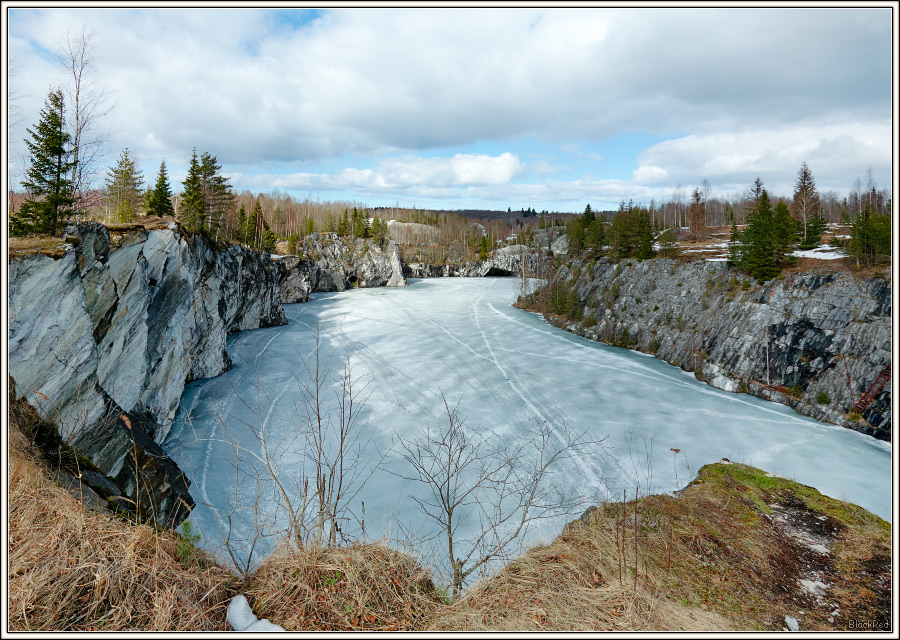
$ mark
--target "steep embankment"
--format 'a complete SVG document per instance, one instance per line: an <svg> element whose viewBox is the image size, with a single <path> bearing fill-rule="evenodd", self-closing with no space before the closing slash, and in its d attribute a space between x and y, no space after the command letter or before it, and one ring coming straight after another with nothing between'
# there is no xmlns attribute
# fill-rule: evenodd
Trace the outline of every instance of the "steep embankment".
<svg viewBox="0 0 900 640"><path fill-rule="evenodd" d="M518 304L532 310L547 311L549 295L569 297L565 316L546 314L551 323L588 338L651 353L724 390L746 392L790 405L803 414L849 427L884 440L891 439L891 389L886 384L862 413L862 420L852 413L854 405L891 362L891 283L879 278L862 279L845 272L786 273L784 277L760 284L719 262L698 261L683 263L662 259L614 264L604 260L593 262L578 258L560 268L552 285Z"/></svg>
<svg viewBox="0 0 900 640"><path fill-rule="evenodd" d="M224 345L230 332L287 323L281 303L307 300L309 290L341 290L350 282L362 286L403 285L399 256L393 246L388 253L364 244L349 249L339 242L320 243L318 237L307 240L309 249L320 248L323 256L274 262L269 255L236 245L218 250L202 237L184 234L173 221L148 228L136 224L112 229L91 222L68 228L62 255L38 253L13 257L10 262L9 317L9 370L20 395L58 425L60 436L90 465L97 489L129 511L138 507L163 524L177 524L193 507L186 478L159 445L167 435L187 381L218 375L232 366Z"/></svg>

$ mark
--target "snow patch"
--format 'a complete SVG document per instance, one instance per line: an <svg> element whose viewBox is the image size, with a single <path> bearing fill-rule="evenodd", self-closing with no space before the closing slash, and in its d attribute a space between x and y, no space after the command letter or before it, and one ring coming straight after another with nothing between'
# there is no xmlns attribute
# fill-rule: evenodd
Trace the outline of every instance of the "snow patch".
<svg viewBox="0 0 900 640"><path fill-rule="evenodd" d="M805 258L810 258L824 260L833 260L845 258L846 254L841 250L830 247L819 247L819 248L808 250L795 250L791 255L796 257Z"/></svg>
<svg viewBox="0 0 900 640"><path fill-rule="evenodd" d="M810 580L800 579L799 582L805 591L818 598L825 596L827 592L827 585L819 580Z"/></svg>
<svg viewBox="0 0 900 640"><path fill-rule="evenodd" d="M799 624L797 619L789 615L785 615L785 622L787 626L787 630L797 632L799 631Z"/></svg>
<svg viewBox="0 0 900 640"><path fill-rule="evenodd" d="M285 631L283 628L270 622L266 619L259 620L253 613L248 601L244 595L238 595L232 599L228 606L227 613L227 621L235 631L244 632L270 632Z"/></svg>

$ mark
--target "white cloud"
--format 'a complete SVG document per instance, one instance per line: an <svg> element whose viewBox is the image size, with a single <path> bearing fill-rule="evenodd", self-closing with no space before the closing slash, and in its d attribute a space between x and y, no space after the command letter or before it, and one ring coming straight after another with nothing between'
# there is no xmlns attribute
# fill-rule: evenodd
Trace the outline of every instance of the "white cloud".
<svg viewBox="0 0 900 640"><path fill-rule="evenodd" d="M454 184L461 185L500 185L508 183L523 170L523 165L515 155L507 152L495 157L479 154L456 154L450 161L454 176Z"/></svg>
<svg viewBox="0 0 900 640"><path fill-rule="evenodd" d="M97 34L97 79L105 79L116 102L112 156L128 145L150 175L164 156L175 174L194 148L215 154L224 166L238 167L245 176L263 172L280 185L293 180L307 188L432 189L442 193L524 190L511 182L523 175L528 138L549 142L583 160L603 161L605 169L633 177L632 190L703 179L731 184L784 172L792 178L800 161L807 160L818 178L843 187L870 164L883 174L890 161L890 131L883 126L891 110L891 50L890 9L712 9L342 9L324 12L300 27L284 21L280 12L249 9L15 9L10 10L8 49L19 70L10 77L10 88L24 95L19 104L24 122L10 133L13 157L22 151L25 126L33 126L49 87L61 81L47 57L70 25L84 23ZM647 149L636 161L600 144L632 132L679 137ZM530 163L531 176L545 180L564 168ZM471 152L475 143L494 142L508 153L488 155ZM258 178L259 189L278 186ZM340 170L354 164L373 168Z"/></svg>
<svg viewBox="0 0 900 640"><path fill-rule="evenodd" d="M809 123L736 132L719 132L688 136L664 141L645 150L638 157L639 168L634 172L634 180L642 184L655 185L680 183L697 185L704 177L714 183L741 183L748 186L756 176L761 177L775 192L786 194L792 191L791 185L801 164L805 161L813 172L820 190L846 190L855 176L864 174L868 166L887 184L891 170L891 148L886 142L891 139L891 121L845 121L821 125Z"/></svg>
<svg viewBox="0 0 900 640"><path fill-rule="evenodd" d="M667 170L655 165L645 164L641 164L638 168L633 171L633 181L639 184L648 185L659 184L667 182L668 174Z"/></svg>
<svg viewBox="0 0 900 640"><path fill-rule="evenodd" d="M446 158L428 158L409 156L379 160L374 169L346 168L335 174L300 173L247 177L261 189L266 183L281 189L305 189L312 188L334 190L357 188L384 190L400 190L421 187L437 188L446 193L459 193L455 190L443 191L444 187L491 186L507 184L524 169L517 156L507 152L496 156L480 154L459 154Z"/></svg>

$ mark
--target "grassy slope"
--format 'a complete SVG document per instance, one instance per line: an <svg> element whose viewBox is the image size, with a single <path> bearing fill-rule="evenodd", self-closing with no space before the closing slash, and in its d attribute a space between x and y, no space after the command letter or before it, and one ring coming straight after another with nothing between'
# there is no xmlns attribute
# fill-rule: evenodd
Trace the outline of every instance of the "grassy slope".
<svg viewBox="0 0 900 640"><path fill-rule="evenodd" d="M723 462L701 468L697 479L677 496L652 496L625 505L623 546L622 503L601 506L570 525L552 544L531 549L491 578L471 587L460 601L445 605L426 572L411 557L376 544L275 554L242 583L172 534L118 520L107 513L90 511L52 480L44 464L16 424L24 412L13 412L9 437L9 624L11 630L226 630L225 609L233 594L246 593L256 614L292 630L669 630L782 629L785 614L799 619L801 630L848 629L849 620L890 621L890 525L861 508L828 498L809 488L746 466ZM821 598L802 588L800 580L827 585ZM637 576L635 580L635 506L637 510Z"/></svg>
<svg viewBox="0 0 900 640"><path fill-rule="evenodd" d="M703 467L694 481L676 497L658 494L637 502L637 578L635 582L635 502L625 504L624 546L622 542L622 504L609 504L594 510L572 525L550 545L534 549L506 567L500 575L476 587L432 623L436 628L568 630L638 630L689 629L782 630L786 614L799 619L801 630L848 629L849 620L889 621L890 617L890 524L859 507L827 498L810 488L744 465L723 462ZM803 588L800 579L829 585L821 599Z"/></svg>

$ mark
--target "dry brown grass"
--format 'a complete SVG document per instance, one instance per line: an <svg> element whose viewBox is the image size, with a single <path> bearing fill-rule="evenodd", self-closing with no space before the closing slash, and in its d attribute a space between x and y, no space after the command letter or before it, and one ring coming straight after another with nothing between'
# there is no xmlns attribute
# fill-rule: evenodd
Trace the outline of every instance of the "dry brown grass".
<svg viewBox="0 0 900 640"><path fill-rule="evenodd" d="M583 522L573 523L550 544L532 549L503 569L499 575L474 587L457 603L433 621L432 628L436 630L557 631L673 631L696 630L719 631L737 629L735 622L711 610L679 601L664 585L675 578L674 572L664 573L651 566L648 547L648 522L642 508L648 501L639 502L639 539L637 588L635 585L633 531L633 503L628 503L624 555L620 552L622 540L616 532L621 513L621 505L613 505L595 512Z"/></svg>
<svg viewBox="0 0 900 640"><path fill-rule="evenodd" d="M9 258L19 257L24 255L40 253L55 259L63 257L67 246L59 236L41 236L17 237L9 237Z"/></svg>
<svg viewBox="0 0 900 640"><path fill-rule="evenodd" d="M107 513L86 511L82 504L53 482L23 435L10 427L9 466L8 612L10 631L112 631L131 630L210 631L227 629L225 620L227 604L236 591L237 581L228 571L212 564L199 552L192 561L179 560L179 539L173 534L117 520Z"/></svg>
<svg viewBox="0 0 900 640"><path fill-rule="evenodd" d="M603 506L571 525L550 544L530 550L494 577L471 588L458 602L435 613L430 630L506 631L671 631L782 630L785 614L801 619L801 630L847 630L849 619L890 621L890 525L862 509L824 497L814 490L742 465L724 463L702 468L699 479L679 496L656 495L627 504L622 552L622 503ZM771 505L790 515L793 524L821 529L831 552L822 556L798 542L775 516ZM820 600L802 589L800 579L811 579L814 573L830 586L827 594ZM638 543L635 563L635 530ZM842 616L830 615L839 608Z"/></svg>
<svg viewBox="0 0 900 640"><path fill-rule="evenodd" d="M247 580L244 591L256 615L261 618L266 618L290 631L398 631L422 629L442 601L428 574L415 559L379 543L327 549L312 547L296 551L281 550L266 559Z"/></svg>
<svg viewBox="0 0 900 640"><path fill-rule="evenodd" d="M624 568L623 582L619 582L615 530L591 525L575 525L548 545L533 549L514 561L496 576L473 587L456 603L437 614L428 630L491 631L667 631L690 630L720 631L734 629L735 625L721 615L674 601L658 590L642 575L637 590L633 589L633 573Z"/></svg>

